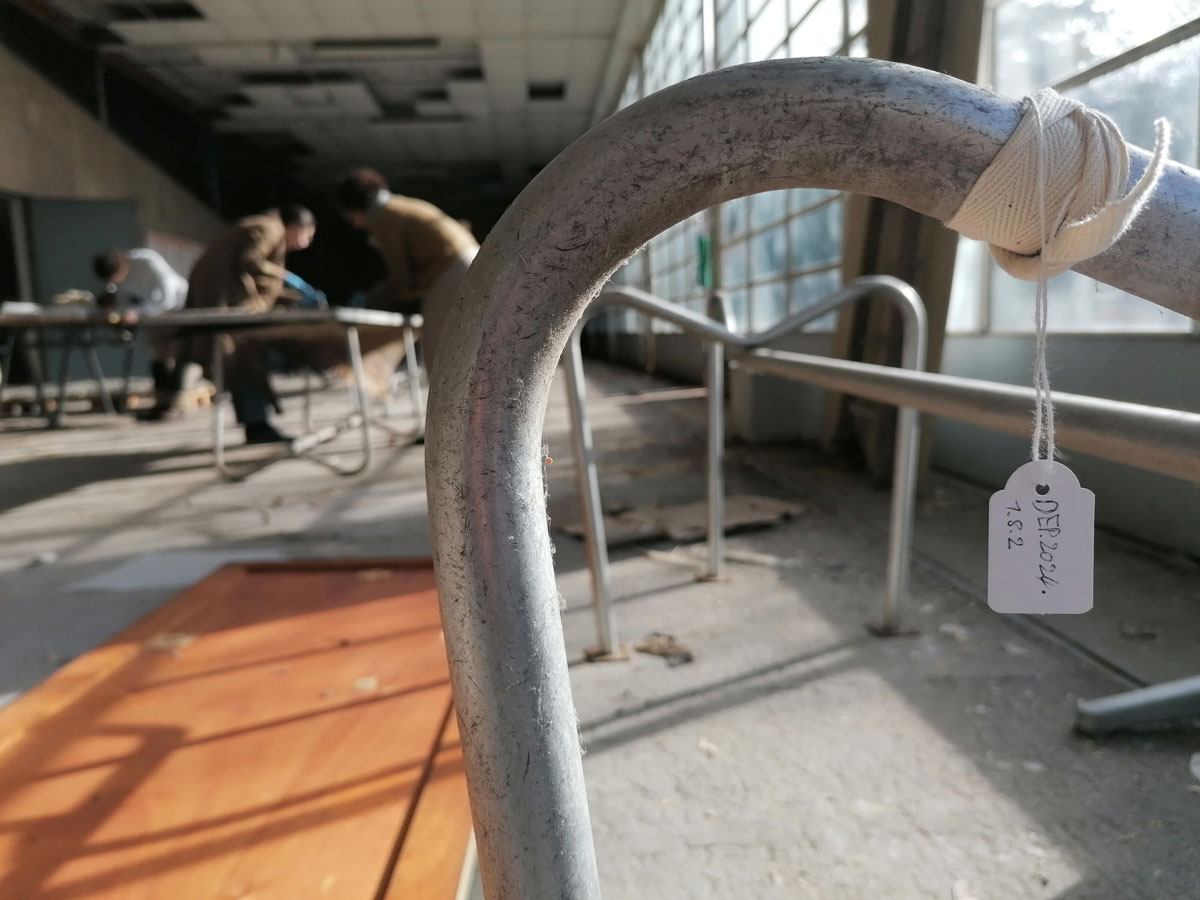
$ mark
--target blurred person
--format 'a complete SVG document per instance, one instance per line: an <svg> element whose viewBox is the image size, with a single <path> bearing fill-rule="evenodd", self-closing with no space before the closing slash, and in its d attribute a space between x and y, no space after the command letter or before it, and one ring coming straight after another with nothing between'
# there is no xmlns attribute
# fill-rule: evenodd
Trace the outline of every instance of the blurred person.
<svg viewBox="0 0 1200 900"><path fill-rule="evenodd" d="M384 177L375 170L366 167L353 170L337 183L333 191L334 203L354 227L367 231L386 264L388 272L384 281L367 294L364 306L408 314L420 313L425 320L420 333L426 371L432 371L439 339L451 305L458 297L463 279L478 249L478 243L467 228L428 202L391 193Z"/></svg>
<svg viewBox="0 0 1200 900"><path fill-rule="evenodd" d="M292 205L242 219L215 238L192 267L186 302L186 309L236 309L266 314L284 297L287 273L284 264L287 253L304 250L311 244L316 232L315 216L304 206ZM263 443L287 440L267 422L267 410L273 399L266 376L268 367L253 357L261 351L250 333L242 335L219 335L220 347L227 364L227 384L239 423L244 427L247 443ZM180 359L196 362L207 369L211 364L215 338L205 335L192 335L184 341ZM170 399L156 407L154 417L170 416L181 385L177 366Z"/></svg>
<svg viewBox="0 0 1200 900"><path fill-rule="evenodd" d="M154 316L183 308L188 294L188 281L174 270L160 254L150 248L136 248L125 251L109 249L97 254L92 261L94 274L106 285L104 306L113 306L113 311L132 324L141 316ZM148 342L151 358L150 365L155 394L155 409L169 403L174 395L175 363L172 339L161 329L148 329Z"/></svg>

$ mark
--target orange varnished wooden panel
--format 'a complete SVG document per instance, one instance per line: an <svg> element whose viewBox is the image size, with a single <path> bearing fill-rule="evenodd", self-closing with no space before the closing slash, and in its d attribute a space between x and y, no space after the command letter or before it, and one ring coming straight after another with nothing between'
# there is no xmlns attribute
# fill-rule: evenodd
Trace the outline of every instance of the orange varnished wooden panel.
<svg viewBox="0 0 1200 900"><path fill-rule="evenodd" d="M0 897L4 900L254 898L375 898L398 838L424 780L438 769L428 765L451 698L431 569L380 564L372 568L224 569L76 662L0 713Z"/></svg>
<svg viewBox="0 0 1200 900"><path fill-rule="evenodd" d="M421 793L384 900L453 900L457 891L472 827L461 748L456 718L451 712L426 783Z"/></svg>

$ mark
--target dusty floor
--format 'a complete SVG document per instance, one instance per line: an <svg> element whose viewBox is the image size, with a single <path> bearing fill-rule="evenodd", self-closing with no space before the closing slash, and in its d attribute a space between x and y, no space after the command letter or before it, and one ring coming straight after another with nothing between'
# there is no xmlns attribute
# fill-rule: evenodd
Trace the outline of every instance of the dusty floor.
<svg viewBox="0 0 1200 900"><path fill-rule="evenodd" d="M884 577L887 496L806 449L730 447L729 490L794 500L802 514L779 526L730 538L731 580L696 583L697 548L663 542L615 550L613 572L621 640L633 645L652 632L668 632L695 654L694 662L670 668L662 658L634 652L626 662L572 665L572 679L587 749L585 764L605 895L614 898L895 898L1114 900L1200 898L1200 783L1188 770L1200 730L1180 726L1094 741L1071 733L1074 700L1200 671L1200 580L1196 565L1107 535L1098 539L1097 609L1089 616L1035 623L992 615L980 601L983 489L933 476L919 515L910 614L916 636L879 641L862 628L876 613ZM208 466L206 418L150 427L89 415L52 434L0 422L0 697L15 695L230 557L419 555L428 553L421 449L380 431L370 472L347 481L306 460L282 460L238 484L222 484ZM698 393L591 364L591 404L606 504L692 501L703 496L703 401ZM595 637L580 543L555 528L568 654L576 661ZM556 384L547 423L552 523L565 526L576 516L562 387ZM328 418L345 400L330 391L317 410ZM283 422L297 428L298 403Z"/></svg>

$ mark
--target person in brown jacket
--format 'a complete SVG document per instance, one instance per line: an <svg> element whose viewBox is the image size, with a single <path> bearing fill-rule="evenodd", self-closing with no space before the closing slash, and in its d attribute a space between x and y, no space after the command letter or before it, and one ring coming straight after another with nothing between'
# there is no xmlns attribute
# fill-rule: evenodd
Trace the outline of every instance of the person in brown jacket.
<svg viewBox="0 0 1200 900"><path fill-rule="evenodd" d="M310 245L316 230L315 219L307 207L289 206L280 211L272 211L242 219L214 240L196 262L189 277L187 308L236 308L265 313L276 303L284 288L284 264L286 253L305 249Z"/></svg>
<svg viewBox="0 0 1200 900"><path fill-rule="evenodd" d="M420 313L424 320L421 335L425 369L430 372L435 361L437 343L451 306L458 297L462 281L478 249L478 243L464 226L428 202L391 193L383 176L370 168L360 168L351 172L334 187L334 202L352 225L367 231L389 270L386 279L368 294L366 306L408 314Z"/></svg>
<svg viewBox="0 0 1200 900"><path fill-rule="evenodd" d="M191 270L185 307L189 309L235 308L258 312L268 312L283 295L286 253L308 248L315 234L316 227L314 215L305 207L293 205L242 219L211 242ZM263 388L263 366L237 365L238 358L248 356L237 351L242 340L223 336L222 343L231 362L227 381L238 421L245 427L247 444L285 440L267 423L268 389ZM187 340L180 354L181 358L207 367L211 361L213 338L193 337ZM160 418L170 411L174 397L169 401L155 407L147 418Z"/></svg>

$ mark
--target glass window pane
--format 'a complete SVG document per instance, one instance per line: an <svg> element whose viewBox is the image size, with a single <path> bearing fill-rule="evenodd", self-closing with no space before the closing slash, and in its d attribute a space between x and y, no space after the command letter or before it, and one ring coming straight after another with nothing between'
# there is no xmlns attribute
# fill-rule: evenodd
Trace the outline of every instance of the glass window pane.
<svg viewBox="0 0 1200 900"><path fill-rule="evenodd" d="M747 303L747 293L745 289L729 291L726 295L728 312L733 320L734 331L746 332L748 328Z"/></svg>
<svg viewBox="0 0 1200 900"><path fill-rule="evenodd" d="M856 35L866 27L868 19L868 0L847 0L849 24L849 35Z"/></svg>
<svg viewBox="0 0 1200 900"><path fill-rule="evenodd" d="M855 37L851 42L847 51L847 56L859 58L869 57L868 42L864 32Z"/></svg>
<svg viewBox="0 0 1200 900"><path fill-rule="evenodd" d="M838 194L838 191L823 189L793 189L789 191L790 197L790 211L798 212Z"/></svg>
<svg viewBox="0 0 1200 900"><path fill-rule="evenodd" d="M995 23L995 87L1003 93L1013 96L1021 96L1040 86L1052 83L1104 59L1111 57L1200 16L1200 0L1155 0L1149 3L1125 0L1011 0L997 8Z"/></svg>
<svg viewBox="0 0 1200 900"><path fill-rule="evenodd" d="M947 322L947 331L954 333L976 332L982 329L982 294L985 289L984 279L986 268L990 260L986 244L960 236L957 248Z"/></svg>
<svg viewBox="0 0 1200 900"><path fill-rule="evenodd" d="M751 61L764 60L770 58L787 36L786 7L786 0L766 0L766 3L758 14L751 22L748 32L748 43L749 57Z"/></svg>
<svg viewBox="0 0 1200 900"><path fill-rule="evenodd" d="M831 55L837 52L843 44L844 38L841 0L821 0L793 33L789 45L790 54L795 57Z"/></svg>
<svg viewBox="0 0 1200 900"><path fill-rule="evenodd" d="M721 212L721 236L726 239L739 237L747 231L747 216L748 198L738 198L723 205Z"/></svg>
<svg viewBox="0 0 1200 900"><path fill-rule="evenodd" d="M733 54L737 43L742 36L745 27L744 6L744 0L736 0L717 18L716 35L718 63L724 65L731 64L727 61Z"/></svg>
<svg viewBox="0 0 1200 900"><path fill-rule="evenodd" d="M805 308L824 298L841 286L841 273L835 269L823 272L799 277L793 280L791 286L791 311L795 312ZM831 313L811 323L804 329L808 331L831 331L836 323L836 313Z"/></svg>
<svg viewBox="0 0 1200 900"><path fill-rule="evenodd" d="M721 287L738 287L746 283L748 274L747 265L747 246L745 240L734 244L725 246L722 250L721 263Z"/></svg>
<svg viewBox="0 0 1200 900"><path fill-rule="evenodd" d="M781 220L785 217L787 210L787 191L772 191L758 194L751 196L751 228L757 229Z"/></svg>
<svg viewBox="0 0 1200 900"><path fill-rule="evenodd" d="M752 280L757 281L781 275L786 271L787 261L787 227L782 225L753 236L750 240L752 247Z"/></svg>
<svg viewBox="0 0 1200 900"><path fill-rule="evenodd" d="M789 28L794 26L806 16L818 0L790 0Z"/></svg>
<svg viewBox="0 0 1200 900"><path fill-rule="evenodd" d="M667 245L666 236L660 235L652 240L648 249L651 271L655 274L662 272L669 264L667 253Z"/></svg>
<svg viewBox="0 0 1200 900"><path fill-rule="evenodd" d="M789 222L792 259L791 266L793 271L806 269L836 262L841 259L842 217L842 202L834 202L810 211L794 218Z"/></svg>
<svg viewBox="0 0 1200 900"><path fill-rule="evenodd" d="M788 294L788 285L784 282L780 281L751 288L751 312L750 327L753 332L761 331L779 322L787 314Z"/></svg>
<svg viewBox="0 0 1200 900"><path fill-rule="evenodd" d="M737 41L726 58L721 63L722 66L729 66L742 64L748 61L746 50L746 42L744 38Z"/></svg>
<svg viewBox="0 0 1200 900"><path fill-rule="evenodd" d="M1051 280L1048 287L1048 329L1056 331L1090 332L1095 331L1188 331L1191 327L1190 319L1074 272L1068 272ZM1034 284L1014 279L993 264L991 283L992 309L992 329L997 331L1029 332L1033 330Z"/></svg>
<svg viewBox="0 0 1200 900"><path fill-rule="evenodd" d="M1127 140L1149 149L1154 143L1154 120L1164 115L1172 124L1171 158L1194 166L1197 161L1196 118L1200 103L1200 37L1167 48L1068 92L1067 94L1110 115L1118 125Z"/></svg>

